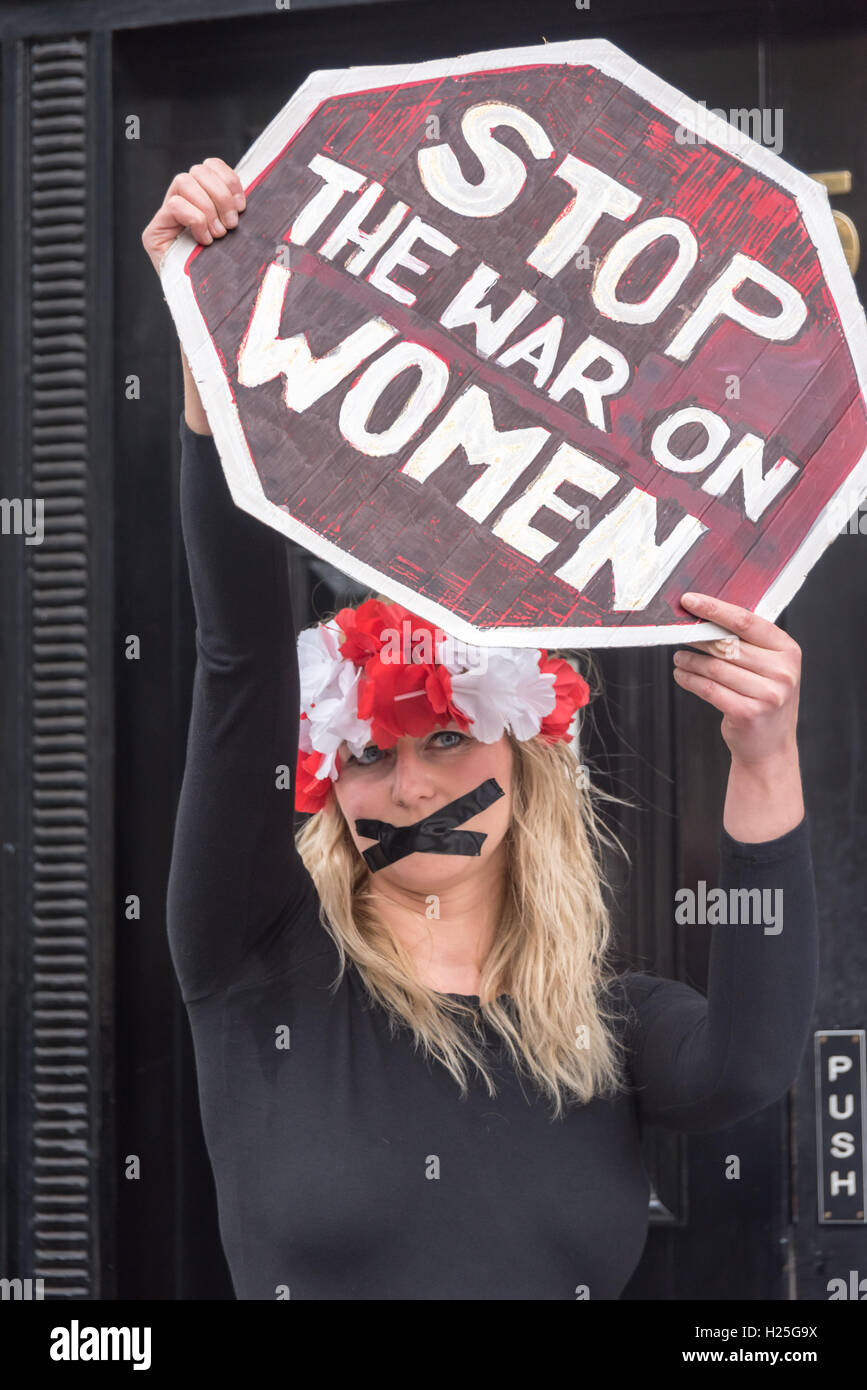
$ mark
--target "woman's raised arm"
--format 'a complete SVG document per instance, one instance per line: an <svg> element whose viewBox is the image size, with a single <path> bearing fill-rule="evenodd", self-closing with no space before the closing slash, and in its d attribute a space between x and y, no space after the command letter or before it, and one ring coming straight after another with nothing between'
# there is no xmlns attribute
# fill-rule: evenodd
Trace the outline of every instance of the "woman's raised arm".
<svg viewBox="0 0 867 1390"><path fill-rule="evenodd" d="M196 663L184 775L177 812L167 903L168 937L183 996L187 1002L267 973L276 973L327 944L324 930L315 926L319 899L294 842L294 784L298 738L299 694L295 628L290 601L285 543L281 535L235 506L195 386L184 361L186 404L179 426L181 440L180 513L196 619ZM202 244L232 220L238 176L221 161L211 160L174 179L159 211L143 234L142 241L156 268L179 230L186 225Z"/></svg>
<svg viewBox="0 0 867 1390"><path fill-rule="evenodd" d="M721 1129L773 1103L796 1078L808 1039L818 980L818 919L808 823L802 792L796 736L801 663L801 651L792 638L772 623L743 608L708 595L685 594L680 602L700 617L721 623L733 637L692 644L697 650L674 653L675 677L681 687L708 702L723 715L721 733L732 755L720 843L720 886L703 900L681 889L678 922L682 930L699 920L713 925L707 999L683 983L632 976L629 993L640 1014L632 1064L644 1120L683 1130Z"/></svg>

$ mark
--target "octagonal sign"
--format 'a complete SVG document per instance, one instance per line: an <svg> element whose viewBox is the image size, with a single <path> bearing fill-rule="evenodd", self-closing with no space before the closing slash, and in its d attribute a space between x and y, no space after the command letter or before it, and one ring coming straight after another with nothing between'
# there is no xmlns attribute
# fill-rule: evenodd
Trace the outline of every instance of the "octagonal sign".
<svg viewBox="0 0 867 1390"><path fill-rule="evenodd" d="M160 266L164 290L204 403L234 502L352 577L470 643L570 647L698 640L721 632L679 606L687 589L711 593L775 619L867 491L866 330L823 187L603 42L595 40L480 54L419 65L315 72L271 123L237 166L248 198L237 229L205 248L183 232Z"/></svg>

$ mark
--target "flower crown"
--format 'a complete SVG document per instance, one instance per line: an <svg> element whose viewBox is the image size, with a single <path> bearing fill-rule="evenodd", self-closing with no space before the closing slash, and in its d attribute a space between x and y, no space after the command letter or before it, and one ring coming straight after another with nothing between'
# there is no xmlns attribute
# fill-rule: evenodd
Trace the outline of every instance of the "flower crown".
<svg viewBox="0 0 867 1390"><path fill-rule="evenodd" d="M452 721L483 743L497 742L507 728L522 742L538 735L548 743L572 740L571 723L577 709L589 703L589 686L567 661L537 649L466 646L398 604L370 598L357 608L342 608L332 620L301 631L297 639L300 692L300 731L295 787L295 809L306 813L322 809L340 772L339 749L344 740L357 758L372 741L381 749L391 748L401 736L419 737Z"/></svg>

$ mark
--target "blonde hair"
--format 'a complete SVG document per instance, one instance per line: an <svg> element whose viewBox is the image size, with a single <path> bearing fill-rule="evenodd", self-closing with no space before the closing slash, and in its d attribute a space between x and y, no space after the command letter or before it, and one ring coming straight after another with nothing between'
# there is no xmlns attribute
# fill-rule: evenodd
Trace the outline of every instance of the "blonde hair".
<svg viewBox="0 0 867 1390"><path fill-rule="evenodd" d="M538 737L521 742L506 730L513 753L512 816L506 835L507 875L501 921L480 978L481 1013L504 1044L518 1075L528 1076L552 1102L554 1117L561 1116L566 1105L614 1095L627 1088L624 1045L614 1025L619 1018L607 989L617 977L609 962L612 928L604 892L609 886L602 869L602 846L613 845L629 859L621 842L604 828L594 802L623 800L589 785L571 744L549 743ZM370 887L371 874L354 841L335 794L296 834L296 845L320 895L320 920L336 944L340 963L333 989L338 988L349 961L355 966L371 999L385 1010L393 1034L403 1025L411 1030L416 1048L443 1064L466 1095L467 1064L476 1066L492 1098L497 1092L481 1050L462 1021L469 1020L482 1039L475 1010L422 984L409 954L379 916ZM510 997L493 997L506 981Z"/></svg>

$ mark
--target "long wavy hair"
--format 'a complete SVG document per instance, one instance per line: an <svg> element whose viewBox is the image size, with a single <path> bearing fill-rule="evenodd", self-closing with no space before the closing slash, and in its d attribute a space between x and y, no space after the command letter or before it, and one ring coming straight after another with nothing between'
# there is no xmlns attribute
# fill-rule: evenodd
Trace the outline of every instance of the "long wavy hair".
<svg viewBox="0 0 867 1390"><path fill-rule="evenodd" d="M555 1118L569 1105L616 1094L626 1088L625 1049L617 1027L620 1017L608 988L617 977L609 961L612 927L605 897L602 845L613 845L628 858L621 842L605 828L597 809L599 801L623 800L592 786L571 744L519 739L505 731L513 752L512 815L506 834L507 879L501 920L481 974L480 999L491 999L478 1010L503 1043L519 1077L529 1077L552 1104ZM493 1098L497 1091L479 1043L483 1038L476 1009L424 986L407 951L389 930L376 909L369 868L355 844L335 794L296 832L296 845L320 895L320 919L337 946L340 961L335 990L351 960L372 1000L386 1011L393 1035L401 1026L411 1030L416 1048L446 1067L465 1096L468 1065L475 1065ZM508 997L495 996L507 984Z"/></svg>

